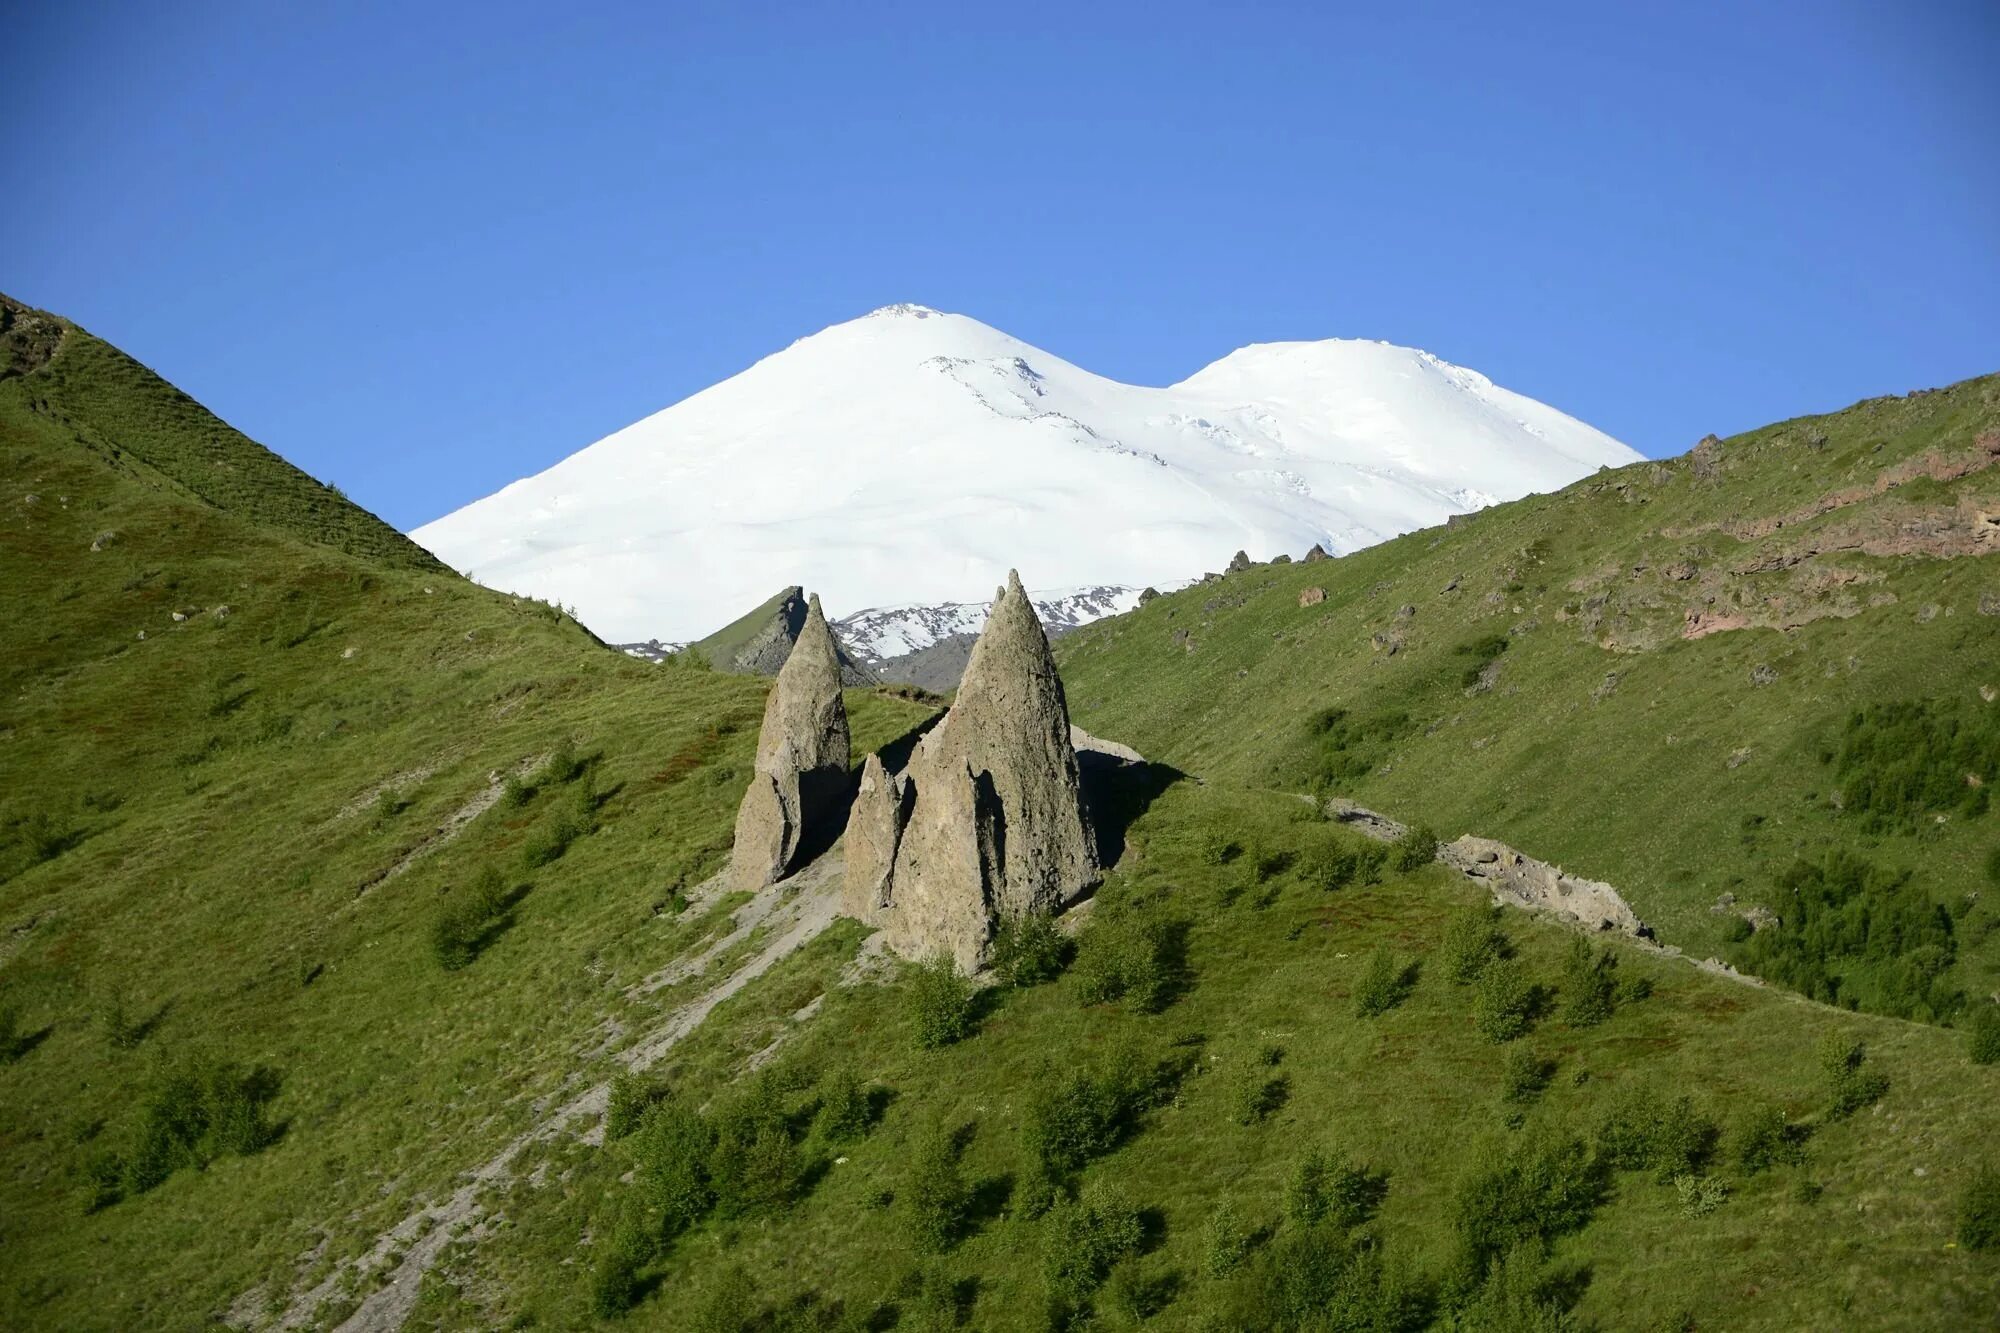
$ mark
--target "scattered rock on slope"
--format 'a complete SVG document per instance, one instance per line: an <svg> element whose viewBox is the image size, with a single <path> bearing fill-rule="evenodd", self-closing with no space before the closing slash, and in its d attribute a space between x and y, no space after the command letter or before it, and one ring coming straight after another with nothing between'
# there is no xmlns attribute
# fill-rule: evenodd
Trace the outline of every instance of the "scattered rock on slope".
<svg viewBox="0 0 2000 1333"><path fill-rule="evenodd" d="M1063 691L1042 627L1017 577L1012 572L970 657L953 708L917 745L904 771L890 774L876 756L869 758L849 821L844 911L883 928L890 948L912 958L945 951L967 971L981 966L998 919L1061 909L1098 880L1095 844L1084 819L1078 766Z"/></svg>
<svg viewBox="0 0 2000 1333"><path fill-rule="evenodd" d="M776 881L791 869L806 838L837 819L850 759L850 733L841 692L842 680L837 648L815 595L768 699L760 733L754 773L738 810L731 875L737 887L755 889Z"/></svg>

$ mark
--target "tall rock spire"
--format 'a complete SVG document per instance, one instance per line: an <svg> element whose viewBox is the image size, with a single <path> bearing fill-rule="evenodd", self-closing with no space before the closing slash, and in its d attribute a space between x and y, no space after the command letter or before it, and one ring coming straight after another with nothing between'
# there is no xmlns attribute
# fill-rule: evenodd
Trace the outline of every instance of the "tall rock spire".
<svg viewBox="0 0 2000 1333"><path fill-rule="evenodd" d="M1094 843L1085 822L1064 694L1043 629L1016 573L1010 572L972 654L952 709L919 743L905 772L891 775L876 762L866 771L849 826L845 909L886 928L891 946L912 956L945 950L969 969L982 963L994 925L1001 918L1061 909L1099 878Z"/></svg>
<svg viewBox="0 0 2000 1333"><path fill-rule="evenodd" d="M842 695L839 654L816 595L810 599L807 617L767 699L752 779L737 814L731 875L737 887L755 889L774 882L788 873L808 832L836 816L850 761L850 733Z"/></svg>

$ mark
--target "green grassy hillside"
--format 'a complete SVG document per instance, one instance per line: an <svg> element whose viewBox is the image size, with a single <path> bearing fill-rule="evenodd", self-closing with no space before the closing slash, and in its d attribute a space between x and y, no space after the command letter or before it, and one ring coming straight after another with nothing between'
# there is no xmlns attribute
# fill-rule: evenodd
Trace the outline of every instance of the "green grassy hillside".
<svg viewBox="0 0 2000 1333"><path fill-rule="evenodd" d="M1695 866L1734 858L1747 885L1795 829L1831 828L1881 870L1975 874L1984 813L1860 835L1822 806L1845 745L1865 769L1936 727L1980 763L1978 713L1895 712L1846 735L1843 709L1916 691L1943 710L1976 651L1944 635L1979 627L1971 560L1878 563L1902 621L1820 619L1792 638L1746 629L1682 644L1642 579L1557 593L1529 569L1506 648L1456 652L1501 618L1436 594L1403 623L1389 583L1435 556L1479 599L1483 542L1524 549L1576 509L1616 539L1592 556L1577 532L1569 581L1649 559L1655 539L1612 490L1533 501L1333 565L1251 571L1100 627L1064 650L1072 703L1092 730L1147 747L1191 776L1123 790L1123 858L1066 939L1030 933L1013 984L985 988L876 957L856 924L829 920L830 866L753 897L715 890L768 682L611 653L550 607L471 586L280 463L76 329L15 311L0 388L0 1328L431 1328L1959 1329L1988 1323L1999 1298L2000 1183L1981 1191L2000 1068L1969 1063L1961 1033L1741 985L1636 947L1586 945L1550 922L1484 913L1472 888L1419 855L1384 855L1292 793L1317 782L1447 827L1453 818L1623 882L1649 862L1609 788L1728 836ZM1674 703L1672 663L1843 630L1876 634L1811 688L1842 691L1826 765L1724 671L1673 745L1717 759L1708 785L1616 741ZM1716 478L1675 465L1640 494L1698 524L1725 487L1814 488L1727 450ZM849 691L858 756L906 736L928 710L880 691ZM1796 749L1797 788L1762 768L1778 822L1715 813L1776 738ZM1936 412L1988 413L1981 387L1893 407L1896 455ZM1983 963L1978 906L1948 915L1954 980ZM1562 801L1595 800L1604 853L1568 807L1534 824L1550 776ZM1308 631L1294 584L1328 588L1311 652L1284 641ZM1658 623L1670 633L1609 661L1598 641ZM1780 675L1758 692L1802 688L1802 663L1766 650ZM1366 636L1400 624L1404 643L1379 667ZM1619 708L1624 731L1555 728ZM1730 707L1751 758L1725 767ZM234 441L227 469L203 470L213 441ZM1978 498L1986 476L1936 484ZM1638 780L1647 765L1685 809ZM277 479L232 493L216 477Z"/></svg>
<svg viewBox="0 0 2000 1333"><path fill-rule="evenodd" d="M1475 831L1618 887L1662 937L1698 955L1718 954L1835 1002L1946 1022L2000 986L2000 815L1988 799L2000 765L2000 377L1767 427L1672 460L1634 465L1328 563L1262 566L1171 595L1061 640L1059 655L1079 722L1207 777L1275 789L1332 791L1450 836ZM1712 910L1724 895L1774 909L1786 927L1751 942L1737 915Z"/></svg>

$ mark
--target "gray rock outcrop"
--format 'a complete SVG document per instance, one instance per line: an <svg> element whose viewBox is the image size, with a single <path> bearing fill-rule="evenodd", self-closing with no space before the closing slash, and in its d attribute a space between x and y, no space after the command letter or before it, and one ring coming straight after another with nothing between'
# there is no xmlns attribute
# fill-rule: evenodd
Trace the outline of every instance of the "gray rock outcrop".
<svg viewBox="0 0 2000 1333"><path fill-rule="evenodd" d="M1016 574L1010 573L967 664L953 708L917 745L904 771L891 773L871 757L849 819L843 911L883 928L890 948L909 957L948 952L967 971L982 966L993 930L1001 918L1062 909L1099 879L1095 844L1084 817L1078 767L1063 691L1041 624Z"/></svg>
<svg viewBox="0 0 2000 1333"><path fill-rule="evenodd" d="M841 692L842 674L838 652L816 595L767 700L752 779L737 812L731 874L735 886L752 890L777 881L791 870L809 833L837 819L850 761L850 731Z"/></svg>
<svg viewBox="0 0 2000 1333"><path fill-rule="evenodd" d="M1467 835L1439 846L1438 858L1486 887L1495 901L1561 916L1586 929L1616 931L1636 937L1649 937L1651 933L1611 885L1566 874L1553 865L1527 856L1496 840Z"/></svg>

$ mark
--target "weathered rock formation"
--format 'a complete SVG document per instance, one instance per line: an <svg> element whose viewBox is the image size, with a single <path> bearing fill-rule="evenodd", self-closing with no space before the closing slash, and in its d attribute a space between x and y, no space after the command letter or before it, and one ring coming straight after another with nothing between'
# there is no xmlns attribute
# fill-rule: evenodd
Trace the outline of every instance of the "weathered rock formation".
<svg viewBox="0 0 2000 1333"><path fill-rule="evenodd" d="M1610 930L1641 938L1651 934L1612 885L1568 875L1559 868L1527 856L1495 840L1466 835L1439 847L1439 859L1485 885L1494 900L1531 910L1549 912L1589 930Z"/></svg>
<svg viewBox="0 0 2000 1333"><path fill-rule="evenodd" d="M981 965L999 919L1063 908L1098 880L1095 845L1083 815L1078 766L1063 691L1042 627L1016 575L1011 572L969 660L953 708L919 743L903 771L891 774L874 755L866 764L847 828L844 911L883 928L890 948L911 957L947 952L967 971Z"/></svg>
<svg viewBox="0 0 2000 1333"><path fill-rule="evenodd" d="M850 733L841 692L842 674L837 648L815 595L768 698L761 728L753 776L737 812L731 874L734 885L752 890L774 882L790 872L808 835L838 820L850 762Z"/></svg>

